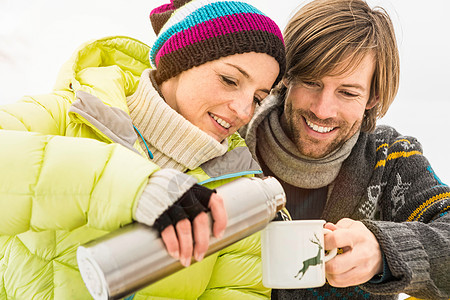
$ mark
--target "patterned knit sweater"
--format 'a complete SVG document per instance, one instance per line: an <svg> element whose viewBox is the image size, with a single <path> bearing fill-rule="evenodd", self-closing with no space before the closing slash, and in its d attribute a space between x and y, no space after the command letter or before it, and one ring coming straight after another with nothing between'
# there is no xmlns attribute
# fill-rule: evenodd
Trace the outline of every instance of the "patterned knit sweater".
<svg viewBox="0 0 450 300"><path fill-rule="evenodd" d="M450 213L450 187L442 182L434 172L428 161L422 153L422 147L415 138L400 135L396 130L387 126L378 126L374 133L361 133L350 155L343 163L324 208L322 218L334 223L345 217L360 220L371 230L378 240L394 279L380 284L371 283L345 288L335 288L327 284L321 288L273 291L273 299L397 299L399 292L420 298L429 299L450 299ZM243 133L250 150L255 151L256 146L255 130L264 118L258 118L258 113Z"/></svg>

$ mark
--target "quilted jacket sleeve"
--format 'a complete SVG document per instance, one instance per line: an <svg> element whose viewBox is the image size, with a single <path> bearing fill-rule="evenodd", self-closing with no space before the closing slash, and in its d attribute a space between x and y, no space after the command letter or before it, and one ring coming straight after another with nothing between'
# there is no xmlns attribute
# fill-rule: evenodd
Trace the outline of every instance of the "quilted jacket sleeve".
<svg viewBox="0 0 450 300"><path fill-rule="evenodd" d="M30 131L53 135L64 135L66 126L67 111L74 99L74 94L70 92L54 92L54 93L32 97L28 96L15 103L8 104L0 106L0 129L18 130L25 131Z"/></svg>
<svg viewBox="0 0 450 300"><path fill-rule="evenodd" d="M148 181L148 177L157 170L156 166L137 154L121 146L114 144L106 144L92 139L57 136L22 131L0 130L0 235L14 235L31 229L37 231L52 229L70 230L86 224L96 228L109 231L131 222L133 206L142 192Z"/></svg>

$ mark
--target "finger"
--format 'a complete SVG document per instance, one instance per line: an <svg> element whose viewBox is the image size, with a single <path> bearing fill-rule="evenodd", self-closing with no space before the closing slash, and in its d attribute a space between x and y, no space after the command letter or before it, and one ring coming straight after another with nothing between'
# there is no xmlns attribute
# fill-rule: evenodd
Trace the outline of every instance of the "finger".
<svg viewBox="0 0 450 300"><path fill-rule="evenodd" d="M210 199L209 206L213 220L213 233L215 237L220 239L223 235L227 224L227 212L226 212L222 197L215 193L213 194L212 194Z"/></svg>
<svg viewBox="0 0 450 300"><path fill-rule="evenodd" d="M187 219L183 219L176 224L176 230L180 247L180 261L182 265L186 267L190 265L191 261L193 247L192 230L190 221Z"/></svg>
<svg viewBox="0 0 450 300"><path fill-rule="evenodd" d="M324 228L328 229L332 231L333 231L337 229L337 226L334 224L330 222L327 222L324 226Z"/></svg>
<svg viewBox="0 0 450 300"><path fill-rule="evenodd" d="M335 287L344 287L353 286L357 285L362 284L370 280L374 276L362 267L355 264L353 267L342 273L337 274L327 273L326 274L327 279L330 284Z"/></svg>
<svg viewBox="0 0 450 300"><path fill-rule="evenodd" d="M335 248L343 248L341 249L353 248L356 238L353 231L348 229L339 229L339 228L334 231L326 234L324 237L325 250L329 250Z"/></svg>
<svg viewBox="0 0 450 300"><path fill-rule="evenodd" d="M352 226L356 221L353 220L348 218L343 218L336 223L336 227L339 228L348 228Z"/></svg>
<svg viewBox="0 0 450 300"><path fill-rule="evenodd" d="M333 275L337 275L345 273L357 266L352 256L351 250L347 252L343 253L336 256L331 260L325 264L325 270L327 274Z"/></svg>
<svg viewBox="0 0 450 300"><path fill-rule="evenodd" d="M178 260L179 258L179 245L176 233L174 227L171 225L167 227L161 232L161 236L164 243L169 254L174 258Z"/></svg>
<svg viewBox="0 0 450 300"><path fill-rule="evenodd" d="M356 270L356 266L355 268L353 268L347 272L340 274L331 274L327 273L326 276L328 282L331 286L343 288L343 287L354 286L363 283L362 279L358 277Z"/></svg>
<svg viewBox="0 0 450 300"><path fill-rule="evenodd" d="M210 226L208 217L206 213L202 212L195 218L193 222L194 232L194 241L195 239L194 248L194 256L197 261L201 261L203 258L208 248L209 242L210 230Z"/></svg>

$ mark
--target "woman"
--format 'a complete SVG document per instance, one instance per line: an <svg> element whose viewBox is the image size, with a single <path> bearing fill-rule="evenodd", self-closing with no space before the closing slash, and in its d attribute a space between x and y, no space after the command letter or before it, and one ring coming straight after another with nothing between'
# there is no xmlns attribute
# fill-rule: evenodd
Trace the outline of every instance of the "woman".
<svg viewBox="0 0 450 300"><path fill-rule="evenodd" d="M255 235L203 259L208 244L209 230L205 210L209 208L214 218L214 233L218 238L225 228L226 218L220 197L210 189L242 176L250 176L260 172L236 130L250 120L254 109L265 97L284 72L284 47L280 31L273 21L248 4L232 1L176 0L153 10L150 17L158 38L151 49L137 40L126 37L111 37L84 44L61 70L55 89L51 94L25 98L17 103L0 108L0 164L2 168L0 175L0 273L3 279L0 288L0 298L35 299L90 299L76 266L75 251L78 246L135 220L158 228L170 253L188 267L192 255L199 262L158 282L136 294L134 299L161 298L253 298L269 297L269 292L262 286L259 272L259 237ZM154 68L149 68L148 56Z"/></svg>

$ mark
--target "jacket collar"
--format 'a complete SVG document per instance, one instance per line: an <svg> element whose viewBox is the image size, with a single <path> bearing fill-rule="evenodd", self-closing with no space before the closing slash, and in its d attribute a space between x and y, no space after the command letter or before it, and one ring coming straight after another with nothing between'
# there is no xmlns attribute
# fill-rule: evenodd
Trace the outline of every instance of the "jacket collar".
<svg viewBox="0 0 450 300"><path fill-rule="evenodd" d="M76 98L77 98L69 109L69 116L75 121L79 123L85 120L87 124L97 132L102 134L115 143L120 144L133 151L138 152L134 147L137 137L130 117L126 112L119 108L106 105L98 98L84 91L80 91L76 92Z"/></svg>

